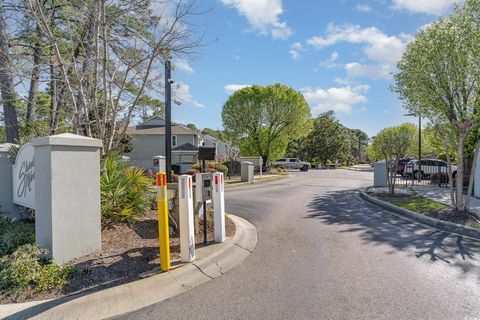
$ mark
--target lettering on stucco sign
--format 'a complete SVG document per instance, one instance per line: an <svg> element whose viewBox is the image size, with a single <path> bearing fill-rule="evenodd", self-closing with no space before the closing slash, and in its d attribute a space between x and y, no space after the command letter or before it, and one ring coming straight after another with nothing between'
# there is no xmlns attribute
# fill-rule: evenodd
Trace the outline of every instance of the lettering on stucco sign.
<svg viewBox="0 0 480 320"><path fill-rule="evenodd" d="M16 158L15 163L12 167L13 197L13 203L33 209L35 208L35 185L34 181L35 177L34 162L34 149L31 143L27 143L22 146L18 152Z"/></svg>

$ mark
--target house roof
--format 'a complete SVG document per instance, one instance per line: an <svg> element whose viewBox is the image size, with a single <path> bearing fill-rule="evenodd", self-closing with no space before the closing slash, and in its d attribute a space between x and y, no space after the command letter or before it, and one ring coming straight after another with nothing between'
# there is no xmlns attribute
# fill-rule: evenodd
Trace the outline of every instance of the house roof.
<svg viewBox="0 0 480 320"><path fill-rule="evenodd" d="M198 147L196 147L192 144L190 142L186 142L188 143L185 143L180 146L173 148L172 151L198 151Z"/></svg>
<svg viewBox="0 0 480 320"><path fill-rule="evenodd" d="M155 116L146 120L142 123L135 126L129 127L127 130L127 134L136 135L136 134L149 135L165 135L165 120L161 117ZM199 135L200 131L191 129L184 125L175 123L172 123L172 134L177 135L187 134L194 135Z"/></svg>
<svg viewBox="0 0 480 320"><path fill-rule="evenodd" d="M129 127L127 130L127 134L136 135L134 134L151 135L164 135L165 133L165 127L152 127L144 128L140 127L136 126L138 127ZM189 134L193 135L198 134L195 130L192 130L187 127L176 125L172 125L172 134L174 135Z"/></svg>
<svg viewBox="0 0 480 320"><path fill-rule="evenodd" d="M185 143L172 149L172 152L182 152L186 151L193 152L198 152L199 150L199 148L195 146L190 143Z"/></svg>

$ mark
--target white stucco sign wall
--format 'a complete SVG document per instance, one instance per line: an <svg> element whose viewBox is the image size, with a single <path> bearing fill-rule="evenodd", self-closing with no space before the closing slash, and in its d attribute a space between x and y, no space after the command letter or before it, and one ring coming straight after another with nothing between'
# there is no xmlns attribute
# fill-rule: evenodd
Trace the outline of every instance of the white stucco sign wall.
<svg viewBox="0 0 480 320"><path fill-rule="evenodd" d="M13 202L18 205L24 206L30 208L35 208L35 185L34 178L35 180L34 157L34 148L31 143L27 143L20 148L16 158L15 163L12 167Z"/></svg>

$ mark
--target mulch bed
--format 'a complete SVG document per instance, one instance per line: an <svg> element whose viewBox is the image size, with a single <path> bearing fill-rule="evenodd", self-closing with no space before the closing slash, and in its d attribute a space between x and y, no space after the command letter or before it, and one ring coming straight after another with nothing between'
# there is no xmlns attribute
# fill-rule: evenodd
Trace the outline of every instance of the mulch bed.
<svg viewBox="0 0 480 320"><path fill-rule="evenodd" d="M16 292L0 293L0 304L13 303L49 299L82 292L83 293L92 292L129 282L139 279L142 273L158 268L159 264L158 222L157 211L151 211L131 226L124 224L116 224L102 231L102 252L85 256L70 262L69 265L74 266L75 271L66 286L49 291L37 292L33 289ZM180 259L180 249L179 234L170 237L171 261ZM214 242L214 224L210 216L207 222L207 238L210 244ZM226 234L228 238L235 234L235 225L227 216L226 221ZM203 246L203 223L196 234L196 243L198 247Z"/></svg>
<svg viewBox="0 0 480 320"><path fill-rule="evenodd" d="M450 222L478 228L480 227L480 221L474 214L467 212L462 212L449 208L438 210L430 210L422 213L428 216L433 218Z"/></svg>

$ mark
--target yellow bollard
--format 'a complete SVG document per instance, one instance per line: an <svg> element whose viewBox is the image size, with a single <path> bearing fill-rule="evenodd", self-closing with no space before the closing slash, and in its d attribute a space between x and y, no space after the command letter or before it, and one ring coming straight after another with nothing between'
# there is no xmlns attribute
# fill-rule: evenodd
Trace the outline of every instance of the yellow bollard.
<svg viewBox="0 0 480 320"><path fill-rule="evenodd" d="M159 238L160 260L161 271L168 271L170 268L170 253L169 240L168 199L167 184L166 177L166 173L161 172L157 174L157 185L158 191L157 195L158 215Z"/></svg>

